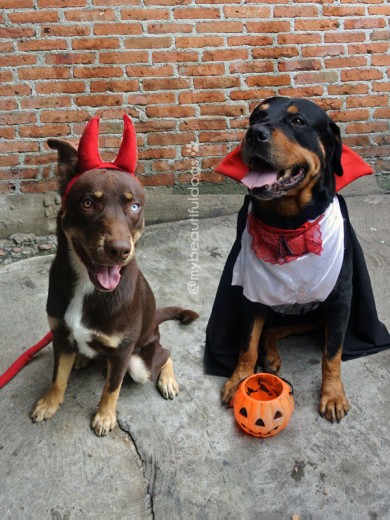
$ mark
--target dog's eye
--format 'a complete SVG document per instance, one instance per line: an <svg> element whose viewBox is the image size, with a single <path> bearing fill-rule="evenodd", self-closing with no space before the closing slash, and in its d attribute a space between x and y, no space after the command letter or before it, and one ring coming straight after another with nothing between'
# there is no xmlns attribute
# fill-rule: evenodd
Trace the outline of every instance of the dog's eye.
<svg viewBox="0 0 390 520"><path fill-rule="evenodd" d="M291 119L291 123L296 126L303 126L305 124L303 120L304 119L302 119L298 117L295 117Z"/></svg>
<svg viewBox="0 0 390 520"><path fill-rule="evenodd" d="M130 208L131 211L134 212L138 211L140 207L140 204L136 203L133 203Z"/></svg>
<svg viewBox="0 0 390 520"><path fill-rule="evenodd" d="M93 200L90 198L86 198L82 200L82 207L87 210L92 208L93 206Z"/></svg>

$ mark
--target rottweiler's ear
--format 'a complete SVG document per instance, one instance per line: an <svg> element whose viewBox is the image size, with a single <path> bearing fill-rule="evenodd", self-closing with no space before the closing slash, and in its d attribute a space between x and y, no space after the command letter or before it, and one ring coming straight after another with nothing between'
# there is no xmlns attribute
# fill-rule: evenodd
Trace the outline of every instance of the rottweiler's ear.
<svg viewBox="0 0 390 520"><path fill-rule="evenodd" d="M60 190L60 194L62 195L71 178L78 172L78 159L77 150L72 145L65 141L57 139L48 139L47 143L50 148L58 150L58 171Z"/></svg>
<svg viewBox="0 0 390 520"><path fill-rule="evenodd" d="M332 146L331 155L332 169L335 174L341 176L343 173L343 168L341 163L342 147L342 142L339 127L329 118L329 128L332 135Z"/></svg>

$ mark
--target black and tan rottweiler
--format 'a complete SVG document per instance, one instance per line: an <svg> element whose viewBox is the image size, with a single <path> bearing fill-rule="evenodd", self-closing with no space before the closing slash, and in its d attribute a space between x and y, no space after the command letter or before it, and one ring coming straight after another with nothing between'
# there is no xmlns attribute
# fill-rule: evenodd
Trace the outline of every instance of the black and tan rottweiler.
<svg viewBox="0 0 390 520"><path fill-rule="evenodd" d="M222 402L228 407L240 381L253 373L259 362L265 371L278 372L281 364L276 342L284 337L323 326L325 331L325 343L322 362L322 382L319 412L330 421L339 421L348 413L349 405L341 379L341 363L344 339L351 322L351 305L353 301L353 284L360 283L355 276L357 258L360 263L361 277L369 279L364 260L349 222L344 200L336 194L335 179L343 174L342 159L342 144L339 128L318 105L304 99L276 97L263 101L251 114L248 128L241 145L241 157L249 171L242 181L250 190L239 216L236 241L225 266L206 333L205 367L207 373L230 376L222 390ZM380 334L373 341L379 350L389 344L387 330L377 319L374 301L370 292L369 312L373 319L372 328ZM354 306L352 322L364 322L359 316L365 303L363 298ZM361 333L367 336L363 323L357 323ZM366 294L355 288L356 297Z"/></svg>

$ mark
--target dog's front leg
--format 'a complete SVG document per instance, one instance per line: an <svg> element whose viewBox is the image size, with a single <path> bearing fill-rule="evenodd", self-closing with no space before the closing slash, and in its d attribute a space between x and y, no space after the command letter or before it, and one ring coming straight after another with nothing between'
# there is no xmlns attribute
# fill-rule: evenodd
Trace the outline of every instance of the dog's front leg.
<svg viewBox="0 0 390 520"><path fill-rule="evenodd" d="M68 379L76 357L76 353L71 352L57 351L55 343L54 345L54 371L52 384L46 395L37 402L31 414L31 417L34 422L39 422L43 420L51 418L57 411L63 401L67 385Z"/></svg>
<svg viewBox="0 0 390 520"><path fill-rule="evenodd" d="M244 335L237 365L232 375L222 388L221 397L222 403L226 406L232 406L232 399L239 384L242 380L254 373L255 368L258 357L258 352L259 342L265 320L265 313L253 314L251 312L251 319L248 319L248 323L247 330L244 331Z"/></svg>
<svg viewBox="0 0 390 520"><path fill-rule="evenodd" d="M115 427L117 422L116 417L116 407L121 387L126 370L127 364L119 363L108 361L107 364L107 375L105 384L97 411L91 422L91 426L97 436L105 436Z"/></svg>
<svg viewBox="0 0 390 520"><path fill-rule="evenodd" d="M321 416L332 422L336 421L338 422L348 413L350 406L345 394L344 387L341 378L341 360L344 334L343 329L345 328L340 319L341 312L333 321L329 320L325 330L326 334L326 343L323 355L322 364L322 379L321 396L319 406L319 412Z"/></svg>

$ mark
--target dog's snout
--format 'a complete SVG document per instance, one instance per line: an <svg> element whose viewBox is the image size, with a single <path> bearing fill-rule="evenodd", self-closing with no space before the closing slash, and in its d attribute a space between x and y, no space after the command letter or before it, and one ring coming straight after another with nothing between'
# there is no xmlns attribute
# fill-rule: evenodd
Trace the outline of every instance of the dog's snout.
<svg viewBox="0 0 390 520"><path fill-rule="evenodd" d="M246 136L247 142L250 144L262 143L268 141L271 136L271 131L267 126L258 124L256 125L252 125L248 130Z"/></svg>
<svg viewBox="0 0 390 520"><path fill-rule="evenodd" d="M125 240L114 239L110 239L105 241L104 246L104 250L108 257L113 261L125 261L129 256L131 251L131 247L129 242Z"/></svg>

